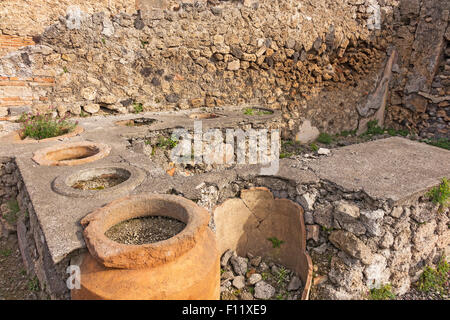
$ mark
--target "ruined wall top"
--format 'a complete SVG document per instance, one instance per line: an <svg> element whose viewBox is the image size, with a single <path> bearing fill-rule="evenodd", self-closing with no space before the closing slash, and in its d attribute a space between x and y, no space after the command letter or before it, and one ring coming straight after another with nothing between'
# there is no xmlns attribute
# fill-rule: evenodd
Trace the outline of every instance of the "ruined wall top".
<svg viewBox="0 0 450 320"><path fill-rule="evenodd" d="M113 16L121 11L131 15L139 9L144 17L149 17L163 10L176 11L187 6L206 6L217 7L218 12L225 6L247 7L249 9L267 8L270 12L275 7L281 12L291 12L292 19L295 20L302 16L316 26L325 24L330 25L340 20L339 24L345 29L347 22L352 23L360 6L364 6L364 12L369 8L373 15L367 22L368 29L379 28L381 16L380 6L377 0L269 0L145 0L99 0L95 1L73 0L24 0L20 1L10 0L2 0L0 4L0 34L23 36L32 36L40 34L49 26L57 22L59 17L64 17L71 8L79 8L83 13L90 14L102 11ZM390 0L383 3L396 1ZM347 9L347 14L342 13ZM354 9L348 11L349 7Z"/></svg>

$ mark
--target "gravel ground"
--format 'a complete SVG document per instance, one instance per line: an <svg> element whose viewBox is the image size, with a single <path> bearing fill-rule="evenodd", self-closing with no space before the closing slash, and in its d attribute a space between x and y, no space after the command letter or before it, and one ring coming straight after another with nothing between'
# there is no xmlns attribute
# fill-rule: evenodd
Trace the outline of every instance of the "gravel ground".
<svg viewBox="0 0 450 320"><path fill-rule="evenodd" d="M0 237L0 300L33 300L42 299L43 297L40 291L39 284L36 278L28 276L24 266L18 244L17 236L14 234L10 234L7 239Z"/></svg>
<svg viewBox="0 0 450 320"><path fill-rule="evenodd" d="M299 277L292 271L281 265L265 261L260 257L249 254L245 257L237 256L235 252L229 250L223 254L221 261L221 300L300 300L303 289L303 285Z"/></svg>
<svg viewBox="0 0 450 320"><path fill-rule="evenodd" d="M139 245L153 243L169 239L179 233L185 228L186 224L173 218L163 217L158 216L156 217L147 217L128 220L118 224L109 229L105 234L109 238L114 241L124 244L135 245Z"/></svg>
<svg viewBox="0 0 450 320"><path fill-rule="evenodd" d="M423 292L418 290L413 286L411 286L411 289L405 294L396 298L396 300L449 300L449 296L448 295L442 296L438 293L436 292Z"/></svg>
<svg viewBox="0 0 450 320"><path fill-rule="evenodd" d="M127 180L126 177L115 174L105 174L100 176L95 177L89 180L81 180L76 182L72 187L72 188L84 190L101 190L113 187Z"/></svg>

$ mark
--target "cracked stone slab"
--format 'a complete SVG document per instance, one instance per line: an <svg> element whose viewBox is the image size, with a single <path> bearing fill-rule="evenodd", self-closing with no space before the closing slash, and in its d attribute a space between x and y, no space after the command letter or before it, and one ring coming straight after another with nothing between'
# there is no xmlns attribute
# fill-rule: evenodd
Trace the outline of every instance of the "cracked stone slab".
<svg viewBox="0 0 450 320"><path fill-rule="evenodd" d="M450 151L425 144L398 137L384 139L345 147L334 150L331 156L321 158L311 163L310 167L320 178L331 182L349 191L364 191L373 199L389 200L396 204L407 202L417 196L423 195L427 190L439 184L443 177L450 177Z"/></svg>
<svg viewBox="0 0 450 320"><path fill-rule="evenodd" d="M213 216L216 228L216 236L220 254L230 249L236 252L241 256L251 253L257 256L261 256L285 266L296 271L308 288L311 280L312 266L309 257L306 252L306 230L303 218L303 209L295 203L287 199L274 199L273 195L267 188L259 187L241 191L241 198L232 198L214 208ZM275 238L281 241L277 247L270 241ZM305 289L303 296L307 296L309 289Z"/></svg>

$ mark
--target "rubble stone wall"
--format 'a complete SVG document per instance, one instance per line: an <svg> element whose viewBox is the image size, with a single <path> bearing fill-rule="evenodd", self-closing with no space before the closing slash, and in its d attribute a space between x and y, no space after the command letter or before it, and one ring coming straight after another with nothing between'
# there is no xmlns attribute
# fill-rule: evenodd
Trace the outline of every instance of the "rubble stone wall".
<svg viewBox="0 0 450 320"><path fill-rule="evenodd" d="M449 1L417 0L408 1L386 0L293 1L243 0L230 1L208 0L104 0L93 3L82 1L16 1L5 0L0 7L0 99L0 117L13 117L24 112L47 111L50 106L62 114L133 113L136 105L142 104L145 110L167 110L253 103L282 110L285 124L284 135L292 138L307 120L317 132L336 133L353 130L363 131L368 120L386 119L386 126L408 128L428 138L449 137L448 41L450 37L448 22L450 6ZM384 66L394 50L399 53L388 73L383 74ZM36 84L36 79L52 79L51 82Z"/></svg>
<svg viewBox="0 0 450 320"><path fill-rule="evenodd" d="M450 74L449 48L450 34L450 28L448 24L450 8L450 1L418 0L410 1L400 1L398 6L393 13L392 29L393 41L398 51L399 57L394 70L389 101L391 106L387 111L387 121L391 126L396 124L416 131L424 138L450 138L450 110L449 106L450 94L449 78Z"/></svg>
<svg viewBox="0 0 450 320"><path fill-rule="evenodd" d="M360 80L366 77L376 78L385 61L387 44L381 27L393 10L396 1L383 1L383 6L372 0L325 0L310 2L284 0L276 1L261 0L257 1L161 1L166 4L161 7L151 1L142 1L137 5L143 9L138 12L88 11L73 6L35 39L37 44L8 54L1 59L0 75L20 79L40 76L54 79L54 85L33 88L32 108L34 112L43 111L53 105L61 115L68 111L75 115L101 113L132 113L137 104L142 104L145 110L167 110L228 105L258 104L283 111L286 132L296 131L299 124L306 119L312 120L314 125L327 132L356 129L359 117L354 105L361 97L358 93L370 91L374 83ZM345 90L344 94L323 104L308 102L325 88L337 96ZM329 114L336 114L331 121Z"/></svg>
<svg viewBox="0 0 450 320"><path fill-rule="evenodd" d="M14 158L2 157L0 160L0 237L12 232L17 232L19 247L25 268L30 278L36 277L39 281L41 290L38 293L40 299L68 299L70 296L65 281L70 274L66 274L66 269L70 261L70 256L56 265L52 261L45 239L28 193ZM5 215L9 215L11 211L9 204L11 200L17 201L19 211L14 213L14 219L5 218Z"/></svg>
<svg viewBox="0 0 450 320"><path fill-rule="evenodd" d="M17 196L18 192L18 177L17 168L14 159L9 157L0 157L0 205L6 205L9 200L13 199Z"/></svg>

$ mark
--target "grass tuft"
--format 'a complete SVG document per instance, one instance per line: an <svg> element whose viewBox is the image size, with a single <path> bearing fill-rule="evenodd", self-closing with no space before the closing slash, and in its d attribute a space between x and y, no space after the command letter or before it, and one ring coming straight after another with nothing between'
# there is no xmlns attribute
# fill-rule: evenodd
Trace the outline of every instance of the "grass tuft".
<svg viewBox="0 0 450 320"><path fill-rule="evenodd" d="M385 285L379 288L375 288L370 290L369 298L372 300L392 300L396 298L395 294L392 292L392 288L390 284L385 284Z"/></svg>
<svg viewBox="0 0 450 320"><path fill-rule="evenodd" d="M448 207L449 203L450 194L450 190L449 183L447 178L443 178L442 183L438 186L431 189L425 196L429 197L432 202L436 204L439 204L439 211L442 212Z"/></svg>
<svg viewBox="0 0 450 320"><path fill-rule="evenodd" d="M438 292L441 296L448 295L450 291L449 280L450 267L446 260L445 256L442 256L436 268L434 269L428 266L425 267L424 271L421 276L418 283L418 290L425 292Z"/></svg>
<svg viewBox="0 0 450 320"><path fill-rule="evenodd" d="M66 134L70 132L75 128L77 124L66 120L66 117L58 119L53 119L51 114L38 115L23 114L19 120L21 124L21 134L23 138L28 137L39 140L60 136Z"/></svg>

